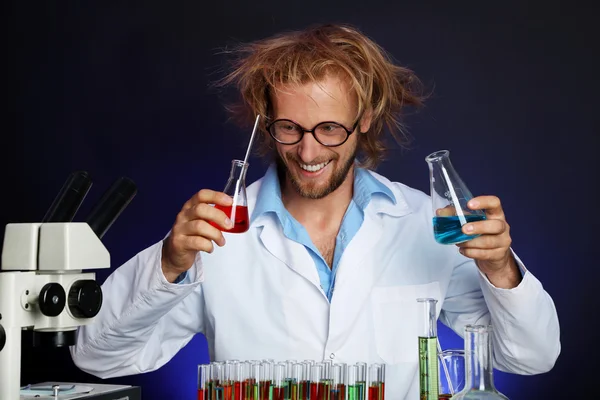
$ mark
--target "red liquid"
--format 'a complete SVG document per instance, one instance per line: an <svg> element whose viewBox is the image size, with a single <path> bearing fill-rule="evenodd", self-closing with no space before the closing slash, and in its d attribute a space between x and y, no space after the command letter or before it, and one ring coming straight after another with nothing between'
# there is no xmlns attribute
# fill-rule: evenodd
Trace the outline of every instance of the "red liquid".
<svg viewBox="0 0 600 400"><path fill-rule="evenodd" d="M228 384L223 386L223 399L230 400L232 399L232 389L233 389L232 385Z"/></svg>
<svg viewBox="0 0 600 400"><path fill-rule="evenodd" d="M311 382L310 385L310 390L309 399L314 400L312 399L318 400L319 389L319 385L320 384Z"/></svg>
<svg viewBox="0 0 600 400"><path fill-rule="evenodd" d="M447 400L451 398L453 396L450 394L439 394L439 400Z"/></svg>
<svg viewBox="0 0 600 400"><path fill-rule="evenodd" d="M385 400L385 384L386 383L382 382L378 385L380 385L379 400Z"/></svg>
<svg viewBox="0 0 600 400"><path fill-rule="evenodd" d="M308 381L300 381L298 385L298 396L297 400L309 400L309 394L310 382Z"/></svg>
<svg viewBox="0 0 600 400"><path fill-rule="evenodd" d="M215 209L216 208L223 211L228 217L234 221L234 227L228 230L223 228L217 224L212 222L210 224L215 227L225 232L234 233L241 233L246 232L249 228L249 215L247 206L235 206L235 216L236 217L232 218L232 214L233 206L225 206L215 205Z"/></svg>
<svg viewBox="0 0 600 400"><path fill-rule="evenodd" d="M270 400L271 382L269 381L264 381L260 382L260 394L259 394L262 400Z"/></svg>
<svg viewBox="0 0 600 400"><path fill-rule="evenodd" d="M234 382L234 395L232 399L235 400L243 400L243 398L242 391L243 391L241 382Z"/></svg>
<svg viewBox="0 0 600 400"><path fill-rule="evenodd" d="M379 399L379 395L380 389L379 391L379 386L370 386L368 390L368 398L371 399Z"/></svg>
<svg viewBox="0 0 600 400"><path fill-rule="evenodd" d="M318 399L321 400L330 400L330 388L328 383L320 382L318 385ZM312 400L312 396L311 399Z"/></svg>
<svg viewBox="0 0 600 400"><path fill-rule="evenodd" d="M285 400L285 388L281 387L273 387L273 395L272 400Z"/></svg>
<svg viewBox="0 0 600 400"><path fill-rule="evenodd" d="M198 389L197 394L197 400L209 400L209 394L207 389Z"/></svg>

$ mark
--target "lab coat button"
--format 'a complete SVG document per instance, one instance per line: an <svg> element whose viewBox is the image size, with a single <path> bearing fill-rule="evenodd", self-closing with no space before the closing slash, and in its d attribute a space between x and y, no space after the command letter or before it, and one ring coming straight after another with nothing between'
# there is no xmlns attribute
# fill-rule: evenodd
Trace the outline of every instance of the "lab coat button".
<svg viewBox="0 0 600 400"><path fill-rule="evenodd" d="M334 360L333 359L335 358L335 354L333 353L330 354L330 359Z"/></svg>

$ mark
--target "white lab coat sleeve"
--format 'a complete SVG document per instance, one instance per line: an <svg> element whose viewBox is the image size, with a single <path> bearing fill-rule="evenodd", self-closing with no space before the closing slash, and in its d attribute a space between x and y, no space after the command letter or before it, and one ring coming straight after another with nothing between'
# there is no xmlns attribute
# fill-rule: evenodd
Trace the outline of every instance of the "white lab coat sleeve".
<svg viewBox="0 0 600 400"><path fill-rule="evenodd" d="M479 270L474 261L459 254L457 264L453 272L445 301L440 316L440 321L463 337L465 324L491 324L493 329L493 340L495 368L501 371L524 375L529 375L547 372L554 366L561 350L559 322L554 303L537 278L527 270L519 258L513 252L523 276L519 285L512 289L503 289L493 286L484 274Z"/></svg>
<svg viewBox="0 0 600 400"><path fill-rule="evenodd" d="M103 299L101 310L92 323L78 329L76 345L71 347L71 355L75 365L84 371L102 378L106 378L143 373L155 370L164 365L199 332L203 332L204 301L202 294L203 268L199 254L184 283L172 284L165 279L161 266L162 241L139 253L114 271L102 285Z"/></svg>

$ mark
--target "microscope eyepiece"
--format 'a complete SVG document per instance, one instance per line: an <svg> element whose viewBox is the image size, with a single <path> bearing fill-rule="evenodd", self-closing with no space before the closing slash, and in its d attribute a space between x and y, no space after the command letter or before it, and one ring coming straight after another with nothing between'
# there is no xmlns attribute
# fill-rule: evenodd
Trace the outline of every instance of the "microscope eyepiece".
<svg viewBox="0 0 600 400"><path fill-rule="evenodd" d="M137 188L134 182L130 179L125 177L121 177L105 192L98 203L92 210L87 220L88 224L100 239L107 231L125 208L126 208L137 192Z"/></svg>
<svg viewBox="0 0 600 400"><path fill-rule="evenodd" d="M43 223L48 222L71 222L89 191L92 184L91 179L86 171L77 171L70 174L63 186L42 220Z"/></svg>

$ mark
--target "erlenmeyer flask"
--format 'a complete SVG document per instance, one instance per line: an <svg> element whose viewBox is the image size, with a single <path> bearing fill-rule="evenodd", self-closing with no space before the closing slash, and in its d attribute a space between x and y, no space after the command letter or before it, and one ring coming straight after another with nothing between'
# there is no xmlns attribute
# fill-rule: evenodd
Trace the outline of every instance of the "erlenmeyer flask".
<svg viewBox="0 0 600 400"><path fill-rule="evenodd" d="M246 187L245 182L245 177L249 164L241 160L233 160L229 177L223 192L232 197L233 201L232 206L223 206L215 205L215 207L225 212L230 219L234 224L233 228L226 230L214 224L212 225L226 232L233 233L241 233L246 232L249 228L249 215L247 203Z"/></svg>
<svg viewBox="0 0 600 400"><path fill-rule="evenodd" d="M487 219L483 210L472 210L467 207L468 202L473 196L452 165L449 156L449 151L441 150L428 155L425 159L429 166L430 178L430 189L434 216L433 221L434 237L437 242L443 244L455 244L470 240L480 235L467 235L462 232L461 227L467 223Z"/></svg>
<svg viewBox="0 0 600 400"><path fill-rule="evenodd" d="M508 398L497 390L494 385L493 366L493 357L492 340L493 330L491 325L467 325L465 328L465 334L464 338L466 362L466 382L463 390L451 397L451 400L508 400Z"/></svg>

